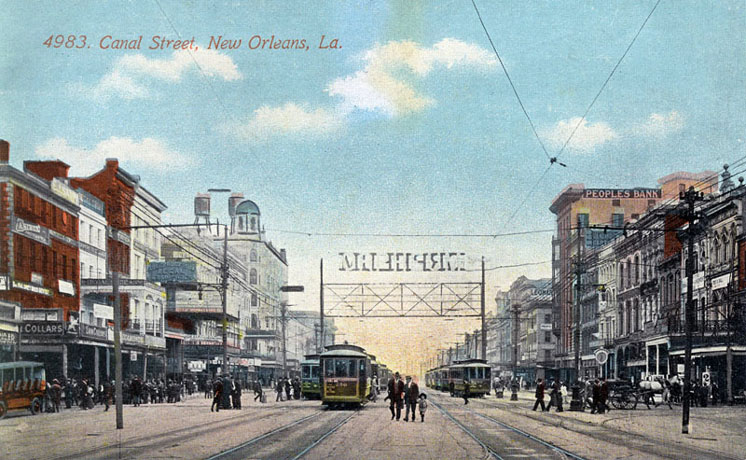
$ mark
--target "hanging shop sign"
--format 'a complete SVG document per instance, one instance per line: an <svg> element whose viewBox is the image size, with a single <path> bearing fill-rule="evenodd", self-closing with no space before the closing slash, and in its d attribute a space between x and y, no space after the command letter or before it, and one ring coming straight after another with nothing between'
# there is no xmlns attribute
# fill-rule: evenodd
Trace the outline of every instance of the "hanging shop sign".
<svg viewBox="0 0 746 460"><path fill-rule="evenodd" d="M391 272L431 272L435 271L442 272L465 271L466 254L462 252L435 252L431 253L389 252L339 252L340 262L339 271Z"/></svg>
<svg viewBox="0 0 746 460"><path fill-rule="evenodd" d="M58 289L60 293L67 294L73 296L75 295L75 289L73 283L70 282L65 280L59 279L58 282Z"/></svg>
<svg viewBox="0 0 746 460"><path fill-rule="evenodd" d="M721 289L727 287L730 282L731 278L731 274L729 273L724 275L717 277L712 280L712 290L716 290Z"/></svg>
<svg viewBox="0 0 746 460"><path fill-rule="evenodd" d="M103 319L112 320L114 319L113 312L113 307L111 306L95 303L93 305L93 312L95 317Z"/></svg>
<svg viewBox="0 0 746 460"><path fill-rule="evenodd" d="M0 330L0 345L15 345L17 342L17 334L13 332L8 331Z"/></svg>
<svg viewBox="0 0 746 460"><path fill-rule="evenodd" d="M11 221L11 226L13 232L24 236L45 245L49 246L51 245L50 238L49 229L38 224L35 224L14 216Z"/></svg>
<svg viewBox="0 0 746 460"><path fill-rule="evenodd" d="M552 323L544 323L540 324L540 330L543 331L552 331Z"/></svg>

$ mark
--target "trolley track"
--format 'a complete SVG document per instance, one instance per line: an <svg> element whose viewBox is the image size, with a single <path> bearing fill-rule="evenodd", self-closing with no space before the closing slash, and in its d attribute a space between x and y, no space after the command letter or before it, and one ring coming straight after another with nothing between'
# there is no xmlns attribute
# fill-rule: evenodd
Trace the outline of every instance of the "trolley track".
<svg viewBox="0 0 746 460"><path fill-rule="evenodd" d="M286 459L296 460L302 458L350 420L357 415L357 411L350 413L327 410L308 416L263 434L210 457L206 460L226 460L252 458ZM315 426L300 427L300 431L292 434L281 439L277 439L280 435L284 435L288 429L296 427L309 420L320 416L326 413L331 415L322 424L320 430ZM290 439L293 435L297 439ZM298 440L302 441L298 447Z"/></svg>
<svg viewBox="0 0 746 460"><path fill-rule="evenodd" d="M660 457L674 459L681 459L680 452L683 445L678 443L673 444L664 442L659 439L654 439L635 432L615 427L609 427L604 422L597 424L566 417L548 417L544 415L538 415L530 411L522 409L510 404L484 399L478 399L486 406L496 408L520 416L578 434L590 437L594 440L599 440L622 446L646 455L653 454ZM743 460L738 457L733 457L714 451L705 448L686 445L685 449L697 458L709 458L727 460ZM655 414L644 410L639 416L652 416ZM496 423L505 423L496 419Z"/></svg>
<svg viewBox="0 0 746 460"><path fill-rule="evenodd" d="M205 424L194 425L146 435L128 438L117 443L100 446L53 458L57 460L69 460L81 458L110 458L115 452L117 457L122 455L121 450L128 451L130 455L135 455L138 450L151 450L176 444L182 441L207 435L232 426L250 418L252 422L257 422L281 415L288 412L280 408L265 412L257 417L255 412L245 412ZM320 416L323 412L320 410L301 419L303 421L313 417Z"/></svg>
<svg viewBox="0 0 746 460"><path fill-rule="evenodd" d="M581 456L562 448L524 431L466 407L459 407L459 413L455 414L446 408L444 404L433 401L431 403L447 417L483 447L492 458L504 460L515 458L545 458L586 460ZM464 423L456 417L469 418L468 423ZM494 430L496 424L500 429Z"/></svg>

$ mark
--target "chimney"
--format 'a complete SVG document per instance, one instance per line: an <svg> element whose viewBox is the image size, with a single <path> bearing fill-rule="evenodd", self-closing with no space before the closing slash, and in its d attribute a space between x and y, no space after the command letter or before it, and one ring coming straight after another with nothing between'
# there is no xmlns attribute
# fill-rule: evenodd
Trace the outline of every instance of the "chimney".
<svg viewBox="0 0 746 460"><path fill-rule="evenodd" d="M9 149L10 145L7 141L0 139L0 164L8 164L9 162Z"/></svg>
<svg viewBox="0 0 746 460"><path fill-rule="evenodd" d="M28 161L28 160L23 163L24 170L32 173L48 181L52 181L55 177L60 178L67 178L70 166L60 160L44 161Z"/></svg>

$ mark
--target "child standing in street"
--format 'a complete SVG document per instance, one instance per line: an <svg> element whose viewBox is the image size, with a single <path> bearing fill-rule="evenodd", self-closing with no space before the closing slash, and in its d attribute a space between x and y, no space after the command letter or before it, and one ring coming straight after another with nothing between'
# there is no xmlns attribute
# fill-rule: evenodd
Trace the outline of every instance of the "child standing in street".
<svg viewBox="0 0 746 460"><path fill-rule="evenodd" d="M421 418L421 422L424 423L424 418L427 408L428 403L427 402L427 396L424 392L419 395L419 410Z"/></svg>

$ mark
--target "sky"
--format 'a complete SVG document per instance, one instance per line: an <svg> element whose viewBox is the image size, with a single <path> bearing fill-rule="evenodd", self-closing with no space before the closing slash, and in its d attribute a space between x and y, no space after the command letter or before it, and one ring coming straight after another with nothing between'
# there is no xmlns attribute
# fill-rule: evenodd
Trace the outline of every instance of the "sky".
<svg viewBox="0 0 746 460"><path fill-rule="evenodd" d="M487 272L487 310L494 310L496 289L506 289L517 276L550 277L552 215L548 208L553 198L569 183L584 183L586 187L655 187L657 179L672 172L714 170L743 156L746 92L746 8L742 1L551 1L475 3L531 122L527 119L470 1L408 2L196 1L29 2L5 0L0 25L0 137L11 143L11 164L21 168L23 160L59 158L71 165L72 175L87 175L101 168L106 158L114 157L168 206L163 220L175 223L193 222L193 196L215 186L243 193L259 205L268 239L288 252L289 283L306 286L303 294L289 294L297 309L318 309L320 259L325 259L325 282L408 282L412 279L377 273L362 279L339 270L339 252L465 252L468 270L476 270L484 256ZM409 373L419 373L419 363L479 325L471 320L341 320L341 338L362 344L384 361ZM520 235L492 237L442 237L329 236L317 234L496 234L529 231ZM478 270L430 277L427 281L479 280ZM213 215L227 220L227 195L213 196ZM577 125L577 130L558 159L567 167L550 164ZM163 38L185 42L186 49L168 48ZM589 110L589 106L616 65L616 70ZM215 50L218 39L237 47ZM139 49L117 49L119 44L139 44ZM534 263L505 270L498 266Z"/></svg>

